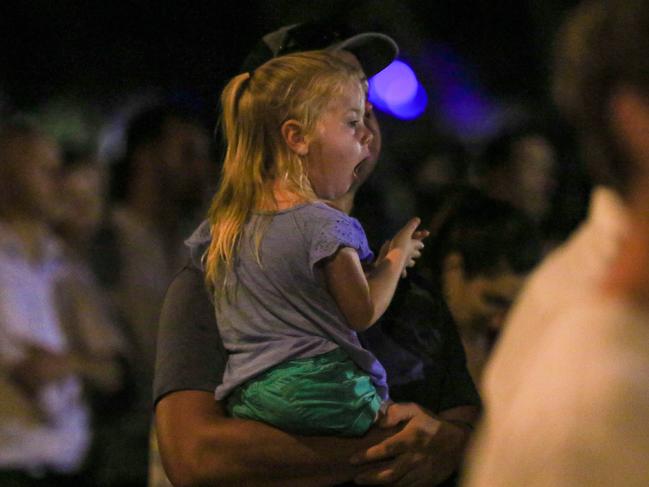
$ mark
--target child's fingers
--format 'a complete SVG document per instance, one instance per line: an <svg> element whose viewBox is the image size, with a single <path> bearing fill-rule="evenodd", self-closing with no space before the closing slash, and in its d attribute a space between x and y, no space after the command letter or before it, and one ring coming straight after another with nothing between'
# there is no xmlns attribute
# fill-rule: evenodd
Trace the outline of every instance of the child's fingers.
<svg viewBox="0 0 649 487"><path fill-rule="evenodd" d="M422 250L425 246L425 245L422 241L415 239L413 239L412 243L411 241L412 249L418 251Z"/></svg>
<svg viewBox="0 0 649 487"><path fill-rule="evenodd" d="M413 233L413 237L411 238L418 240L422 240L430 235L430 232L427 230L418 230Z"/></svg>
<svg viewBox="0 0 649 487"><path fill-rule="evenodd" d="M407 235L411 235L411 236L418 232L417 228L421 222L421 218L415 217L408 221L408 223L402 228L401 232L405 232Z"/></svg>

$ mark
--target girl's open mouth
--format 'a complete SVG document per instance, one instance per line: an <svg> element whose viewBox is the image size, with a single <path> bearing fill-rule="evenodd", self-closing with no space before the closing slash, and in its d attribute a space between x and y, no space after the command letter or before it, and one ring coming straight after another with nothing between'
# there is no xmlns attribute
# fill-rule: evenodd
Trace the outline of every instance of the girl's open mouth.
<svg viewBox="0 0 649 487"><path fill-rule="evenodd" d="M364 159L358 163L354 168L353 170L353 174L355 179L359 179L358 178L361 172L361 169L363 165L366 161L368 159Z"/></svg>

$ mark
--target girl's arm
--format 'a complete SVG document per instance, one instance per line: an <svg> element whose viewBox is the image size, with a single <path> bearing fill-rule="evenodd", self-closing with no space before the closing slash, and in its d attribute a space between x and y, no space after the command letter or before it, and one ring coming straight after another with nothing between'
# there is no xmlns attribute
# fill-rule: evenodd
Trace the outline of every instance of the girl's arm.
<svg viewBox="0 0 649 487"><path fill-rule="evenodd" d="M369 274L365 274L356 250L349 247L342 247L325 263L324 272L328 289L352 329L356 331L362 331L373 325L386 310L392 299L399 280L406 268L414 266L415 259L419 257L423 244L422 240L428 233L415 231L420 222L419 218L413 218L397 234L391 242L385 255L378 261Z"/></svg>

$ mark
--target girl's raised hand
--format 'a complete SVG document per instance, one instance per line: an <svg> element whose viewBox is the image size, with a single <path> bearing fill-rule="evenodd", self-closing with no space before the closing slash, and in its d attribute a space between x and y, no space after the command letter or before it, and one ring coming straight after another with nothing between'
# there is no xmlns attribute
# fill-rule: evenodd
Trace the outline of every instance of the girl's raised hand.
<svg viewBox="0 0 649 487"><path fill-rule="evenodd" d="M406 277L407 273L406 269L414 266L416 261L421 255L421 251L424 246L423 239L429 235L428 230L416 230L422 220L416 217L410 220L395 236L389 243L388 253L394 250L399 252L403 261L402 277Z"/></svg>

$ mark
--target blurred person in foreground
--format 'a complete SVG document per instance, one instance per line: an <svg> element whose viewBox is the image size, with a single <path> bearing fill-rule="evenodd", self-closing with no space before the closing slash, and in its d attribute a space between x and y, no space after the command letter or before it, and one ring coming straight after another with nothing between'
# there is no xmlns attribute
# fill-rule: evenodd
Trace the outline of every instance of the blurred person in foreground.
<svg viewBox="0 0 649 487"><path fill-rule="evenodd" d="M114 388L118 372L116 364L108 357L104 361L95 357L84 347L76 347L71 335L74 325L63 312L57 299L58 288L66 260L61 244L52 234L48 226L59 214L58 172L61 164L58 144L33 125L24 121L14 120L0 126L0 385L2 396L0 403L0 484L15 487L81 485L88 479L82 474L91 440L91 416L84 392L84 383L106 392Z"/></svg>
<svg viewBox="0 0 649 487"><path fill-rule="evenodd" d="M360 483L400 483L404 485L435 485L449 477L458 466L476 414L479 401L465 365L465 359L456 331L435 320L438 309L423 290L411 291L409 283L403 281L400 300L408 303L399 307L391 306L382 320L370 330L373 334L361 338L361 342L380 358L391 357L395 368L387 374L397 380L390 385L394 399L415 401L420 404L396 404L389 409L386 429L374 428L365 437L358 439L295 436L258 422L227 417L223 403L214 401L214 388L220 384L226 357L205 286L199 258L184 268L171 285L162 311L154 393L158 439L166 470L176 485L330 485L354 479ZM281 29L266 36L248 59L245 69L250 70L272 57L295 51L329 47L339 51L343 58L363 67L366 75L372 75L389 64L396 54L396 44L387 36L371 33L345 36L328 25L304 24ZM367 109L366 124L374 134L370 148L371 157L361 169L356 186L335 203L347 213L352 209L355 191L373 170L380 150L380 134L375 115ZM409 327L422 333L406 333L411 343L400 343L384 329ZM200 234L190 238L192 246L209 245L209 236L199 243Z"/></svg>
<svg viewBox="0 0 649 487"><path fill-rule="evenodd" d="M486 415L471 456L465 484L471 486L649 486L649 309L649 88L649 1L599 0L583 2L569 18L559 38L554 92L561 109L575 123L595 187L587 220L566 244L550 255L530 281L514 311L485 376Z"/></svg>
<svg viewBox="0 0 649 487"><path fill-rule="evenodd" d="M422 194L419 199L420 213L431 234L429 243L422 253L421 265L417 270L427 281L426 286L447 305L465 348L469 370L475 383L479 385L483 369L502 329L503 323L528 274L539 261L541 244L537 229L533 222L525 213L506 202L490 198L474 188L450 186L426 197Z"/></svg>

